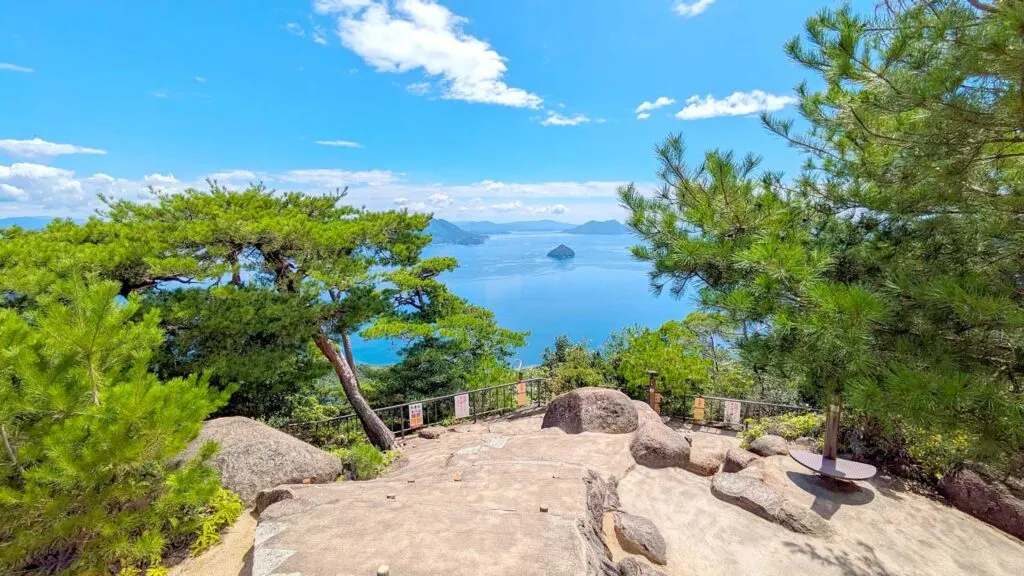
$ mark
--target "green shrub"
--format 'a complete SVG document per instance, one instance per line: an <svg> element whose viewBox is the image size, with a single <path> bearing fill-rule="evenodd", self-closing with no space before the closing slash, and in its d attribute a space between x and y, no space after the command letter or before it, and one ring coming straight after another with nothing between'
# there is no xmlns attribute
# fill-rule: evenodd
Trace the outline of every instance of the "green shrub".
<svg viewBox="0 0 1024 576"><path fill-rule="evenodd" d="M192 544L190 549L193 556L198 556L220 541L221 537L220 533L225 528L229 526L236 520L243 510L243 504L238 495L231 491L222 488L210 501L206 516L199 528L196 540Z"/></svg>
<svg viewBox="0 0 1024 576"><path fill-rule="evenodd" d="M396 450L383 452L362 439L346 448L337 448L330 451L344 462L346 470L346 476L355 480L368 480L378 477L387 471L388 467L401 457L401 453Z"/></svg>
<svg viewBox="0 0 1024 576"><path fill-rule="evenodd" d="M794 440L801 437L819 438L823 431L825 418L823 414L809 413L803 414L786 414L762 419L758 421L749 418L745 423L749 426L745 431L738 433L741 440L741 446L746 447L754 440L765 435L773 435L780 436L788 440Z"/></svg>
<svg viewBox="0 0 1024 576"><path fill-rule="evenodd" d="M149 357L162 338L156 313L140 314L136 297L118 304L116 284L102 283L87 287L79 282L53 288L58 297L43 296L22 312L0 308L0 482L0 573L108 574L112 572L156 574L166 552L186 548L198 534L221 490L218 476L203 462L217 450L211 442L194 460L179 465L173 460L199 432L202 421L226 399L195 376L162 381L147 371Z"/></svg>

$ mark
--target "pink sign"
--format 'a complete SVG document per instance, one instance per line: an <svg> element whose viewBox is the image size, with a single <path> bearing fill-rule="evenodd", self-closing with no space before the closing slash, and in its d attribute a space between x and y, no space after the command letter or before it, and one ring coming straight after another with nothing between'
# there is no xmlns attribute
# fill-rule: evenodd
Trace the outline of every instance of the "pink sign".
<svg viewBox="0 0 1024 576"><path fill-rule="evenodd" d="M409 404L409 428L412 429L423 426L423 418L422 403Z"/></svg>
<svg viewBox="0 0 1024 576"><path fill-rule="evenodd" d="M469 398L468 394L460 394L455 396L455 419L469 418L470 412Z"/></svg>

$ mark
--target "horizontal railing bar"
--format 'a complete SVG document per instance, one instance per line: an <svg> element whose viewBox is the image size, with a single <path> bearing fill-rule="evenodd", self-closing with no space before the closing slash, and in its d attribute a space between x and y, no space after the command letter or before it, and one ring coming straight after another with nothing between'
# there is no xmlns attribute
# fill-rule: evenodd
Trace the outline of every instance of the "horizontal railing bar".
<svg viewBox="0 0 1024 576"><path fill-rule="evenodd" d="M694 395L683 395L683 398L699 398L722 401L732 401L749 404L785 408L791 409L804 410L812 412L817 412L819 411L808 406L804 406L772 403L758 401L710 396Z"/></svg>

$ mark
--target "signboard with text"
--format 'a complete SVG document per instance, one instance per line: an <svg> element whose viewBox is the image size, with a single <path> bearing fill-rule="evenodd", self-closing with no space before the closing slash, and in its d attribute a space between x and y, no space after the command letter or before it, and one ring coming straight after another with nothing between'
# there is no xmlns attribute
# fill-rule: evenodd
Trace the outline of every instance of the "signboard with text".
<svg viewBox="0 0 1024 576"><path fill-rule="evenodd" d="M527 404L527 394L526 390L527 388L525 382L518 382L516 387L517 391L517 406L521 408Z"/></svg>
<svg viewBox="0 0 1024 576"><path fill-rule="evenodd" d="M694 399L693 410L693 419L698 420L704 420L704 410L705 402L704 398L698 397Z"/></svg>
<svg viewBox="0 0 1024 576"><path fill-rule="evenodd" d="M725 423L734 426L739 426L741 422L741 402L729 400L725 402L724 408L725 416Z"/></svg>
<svg viewBox="0 0 1024 576"><path fill-rule="evenodd" d="M455 419L469 418L470 414L469 394L459 394L454 397L455 407Z"/></svg>
<svg viewBox="0 0 1024 576"><path fill-rule="evenodd" d="M408 405L409 415L409 428L412 429L424 426L423 425L423 412L421 403L416 403Z"/></svg>

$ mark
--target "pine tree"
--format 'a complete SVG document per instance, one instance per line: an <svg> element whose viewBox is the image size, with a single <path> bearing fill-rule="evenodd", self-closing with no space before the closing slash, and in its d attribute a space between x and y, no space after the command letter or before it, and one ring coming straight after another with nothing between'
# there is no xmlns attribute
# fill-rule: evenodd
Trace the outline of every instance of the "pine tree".
<svg viewBox="0 0 1024 576"><path fill-rule="evenodd" d="M86 285L79 281L58 283L24 312L0 307L0 440L0 573L27 570L42 573L100 574L119 569L158 567L165 551L193 539L209 503L221 491L218 477L201 460L212 453L209 446L195 462L175 463L174 459L197 434L203 420L225 399L196 377L161 382L147 370L152 350L162 339L156 312L139 317L140 301L134 296L119 304L117 283L107 282Z"/></svg>
<svg viewBox="0 0 1024 576"><path fill-rule="evenodd" d="M687 168L681 137L670 137L660 149L662 189L651 199L626 186L620 193L645 244L634 251L637 257L652 262L652 283L678 294L693 281L700 283L702 304L740 321L745 333L737 342L747 356L806 383L805 394L825 405L841 401L888 424L971 438L970 457L1014 465L1007 457L1024 448L1024 290L1020 287L1024 259L1024 87L1020 71L1024 65L1024 5L1013 0L993 3L940 1L893 3L865 17L845 8L823 11L807 22L806 37L787 44L788 55L821 78L822 89L798 86L799 109L810 129L798 133L792 121L765 116L765 125L806 154L808 164L796 180L769 173L757 176L758 158L737 159L729 152L712 152L694 169Z"/></svg>

